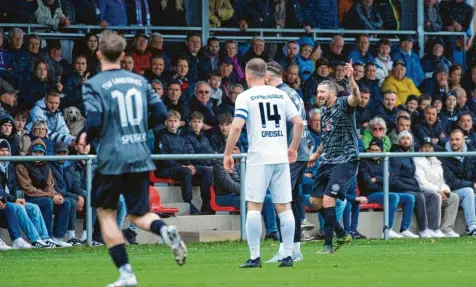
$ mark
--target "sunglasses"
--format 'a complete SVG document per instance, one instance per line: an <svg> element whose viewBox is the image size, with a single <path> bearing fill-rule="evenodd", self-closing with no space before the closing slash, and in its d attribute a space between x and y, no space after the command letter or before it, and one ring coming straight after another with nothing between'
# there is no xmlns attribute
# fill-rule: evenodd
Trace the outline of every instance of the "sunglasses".
<svg viewBox="0 0 476 287"><path fill-rule="evenodd" d="M381 128L373 128L373 131L382 131L385 129Z"/></svg>
<svg viewBox="0 0 476 287"><path fill-rule="evenodd" d="M197 91L197 93L202 94L208 94L211 92L209 91L205 91L201 90L203 91Z"/></svg>

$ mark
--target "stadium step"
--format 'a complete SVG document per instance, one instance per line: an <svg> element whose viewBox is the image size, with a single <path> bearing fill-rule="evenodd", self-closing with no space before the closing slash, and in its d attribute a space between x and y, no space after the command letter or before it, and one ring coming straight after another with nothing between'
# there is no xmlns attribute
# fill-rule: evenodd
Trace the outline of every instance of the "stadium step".
<svg viewBox="0 0 476 287"><path fill-rule="evenodd" d="M166 206L170 206L166 203L183 203L182 195L180 186L155 186L156 190L161 193L160 194L161 202ZM193 198L192 203L198 208L200 208L202 203L199 187L194 185L193 190Z"/></svg>

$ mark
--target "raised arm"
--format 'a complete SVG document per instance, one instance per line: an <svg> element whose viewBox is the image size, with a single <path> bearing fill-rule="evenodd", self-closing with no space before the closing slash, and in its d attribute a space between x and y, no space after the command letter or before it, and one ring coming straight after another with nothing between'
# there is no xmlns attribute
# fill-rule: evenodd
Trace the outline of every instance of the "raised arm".
<svg viewBox="0 0 476 287"><path fill-rule="evenodd" d="M361 99L360 89L354 79L353 74L352 60L350 60L345 66L345 72L349 80L351 92L351 94L348 98L348 102L349 106L354 107L357 105L357 104Z"/></svg>

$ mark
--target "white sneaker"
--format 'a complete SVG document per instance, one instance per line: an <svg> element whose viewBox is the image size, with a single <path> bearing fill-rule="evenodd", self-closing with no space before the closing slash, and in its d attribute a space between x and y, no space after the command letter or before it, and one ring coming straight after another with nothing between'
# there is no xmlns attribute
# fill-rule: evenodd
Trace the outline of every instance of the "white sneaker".
<svg viewBox="0 0 476 287"><path fill-rule="evenodd" d="M138 283L136 277L132 272L130 275L121 275L118 280L106 286L107 287L133 287L138 285Z"/></svg>
<svg viewBox="0 0 476 287"><path fill-rule="evenodd" d="M444 229L443 233L445 236L446 237L452 238L456 238L460 237L460 235L450 228L449 228L445 230Z"/></svg>
<svg viewBox="0 0 476 287"><path fill-rule="evenodd" d="M185 264L188 252L186 246L182 240L175 227L173 226L167 226L165 230L165 234L161 236L166 239L165 240L166 244L171 248L174 255L176 261L178 265L182 265Z"/></svg>
<svg viewBox="0 0 476 287"><path fill-rule="evenodd" d="M8 246L4 241L0 239L0 251L5 251L12 250L12 247Z"/></svg>
<svg viewBox="0 0 476 287"><path fill-rule="evenodd" d="M279 252L275 254L270 260L264 262L267 263L276 263L281 262L283 258L281 254Z"/></svg>
<svg viewBox="0 0 476 287"><path fill-rule="evenodd" d="M399 239L404 238L404 236L398 233L391 229L389 229L389 238L392 239Z"/></svg>
<svg viewBox="0 0 476 287"><path fill-rule="evenodd" d="M423 238L432 238L432 233L430 233L429 229L424 229L426 230L420 231L420 237Z"/></svg>
<svg viewBox="0 0 476 287"><path fill-rule="evenodd" d="M53 242L55 243L57 247L72 247L72 244L66 242L61 239L57 238L53 238Z"/></svg>
<svg viewBox="0 0 476 287"><path fill-rule="evenodd" d="M419 238L419 236L415 234L414 235L411 231L407 230L405 230L400 233L404 238L410 238L412 239Z"/></svg>
<svg viewBox="0 0 476 287"><path fill-rule="evenodd" d="M18 238L12 242L12 248L15 249L29 249L33 247L22 238Z"/></svg>
<svg viewBox="0 0 476 287"><path fill-rule="evenodd" d="M315 226L305 219L304 220L301 224L301 230L306 231L308 231L314 229Z"/></svg>
<svg viewBox="0 0 476 287"><path fill-rule="evenodd" d="M304 261L304 258L302 253L300 252L296 253L294 253L292 254L293 262L300 262Z"/></svg>
<svg viewBox="0 0 476 287"><path fill-rule="evenodd" d="M438 229L434 230L428 229L433 239L434 238L444 238L445 236L442 232L442 231Z"/></svg>

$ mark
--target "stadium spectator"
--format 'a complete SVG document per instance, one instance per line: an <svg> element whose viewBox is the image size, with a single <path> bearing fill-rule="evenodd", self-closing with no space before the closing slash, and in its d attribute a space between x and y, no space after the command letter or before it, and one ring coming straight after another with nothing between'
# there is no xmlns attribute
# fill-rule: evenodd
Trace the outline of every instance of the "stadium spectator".
<svg viewBox="0 0 476 287"><path fill-rule="evenodd" d="M16 142L18 142L20 150L20 155L26 155L28 151L28 149L31 143L31 140L25 128L27 117L28 115L26 111L22 110L16 113L14 119L16 131Z"/></svg>
<svg viewBox="0 0 476 287"><path fill-rule="evenodd" d="M369 202L365 196L357 196L356 193L357 179L355 176L352 180L349 191L346 193L345 198L347 202L343 214L343 221L344 229L351 235L353 239L366 239L368 238L364 235L357 231L359 219L360 213L360 204L365 204Z"/></svg>
<svg viewBox="0 0 476 287"><path fill-rule="evenodd" d="M354 3L349 11L345 14L343 22L343 26L345 29L366 30L381 30L383 26L383 21L377 7L373 5L374 0L359 0Z"/></svg>
<svg viewBox="0 0 476 287"><path fill-rule="evenodd" d="M44 120L39 120L35 122L34 122L32 127L30 136L31 140L32 141L33 141L39 138L43 141L47 148L46 147L47 152L47 155L54 155L54 144L48 137L48 129L47 122ZM28 150L29 152L29 148L28 146Z"/></svg>
<svg viewBox="0 0 476 287"><path fill-rule="evenodd" d="M438 95L445 96L449 92L448 73L449 71L447 66L441 63L440 63L435 66L435 68L432 73L432 77L427 78L423 81L419 87L419 89L422 93L427 94Z"/></svg>
<svg viewBox="0 0 476 287"><path fill-rule="evenodd" d="M345 54L344 52L343 54L344 46L345 42L343 37L339 35L335 35L337 36L332 37L332 39L328 46L328 48L324 47L323 52L324 56L329 60L332 65L337 61L346 62L347 58Z"/></svg>
<svg viewBox="0 0 476 287"><path fill-rule="evenodd" d="M369 149L369 144L375 139L379 139L383 144L383 152L389 152L392 146L390 139L387 135L387 127L385 122L382 118L376 117L368 122L368 126L363 133L361 141L365 150Z"/></svg>
<svg viewBox="0 0 476 287"><path fill-rule="evenodd" d="M150 9L154 13L151 13L151 24L154 26L178 26L183 27L187 26L186 15L186 10L184 5L184 1L180 0L164 0L160 1L149 1Z"/></svg>
<svg viewBox="0 0 476 287"><path fill-rule="evenodd" d="M126 54L121 62L121 68L128 71L133 72L134 72L135 66L134 59L131 54Z"/></svg>
<svg viewBox="0 0 476 287"><path fill-rule="evenodd" d="M445 151L445 145L448 140L444 130L444 128L437 118L437 110L433 106L429 106L424 109L424 118L423 122L417 123L416 122L414 130L415 132L415 140L419 142L420 145L430 139L434 145L434 149L437 151Z"/></svg>
<svg viewBox="0 0 476 287"><path fill-rule="evenodd" d="M403 158L390 158L390 184L389 189L394 192L412 194L415 198L415 210L421 238L429 238L436 237L434 232L431 230L437 230L439 226L441 203L439 194L431 192L421 192L417 181L415 178L415 165L412 158L401 157ZM398 136L399 145L395 152L408 152L413 144L413 139L410 133L406 131L402 131Z"/></svg>
<svg viewBox="0 0 476 287"><path fill-rule="evenodd" d="M415 202L415 198L412 194L396 192L392 192L392 189L389 193L389 238L418 238L418 236L412 233L409 229L410 229ZM359 167L358 182L360 191L362 195L366 195L370 203L374 203L383 204L384 199L383 184L383 161L379 158L362 159ZM403 205L403 215L399 232L394 231L392 228L398 205ZM370 143L366 153L379 153L383 151L383 145L382 141L378 139L374 139ZM390 176L388 180L392 180Z"/></svg>
<svg viewBox="0 0 476 287"><path fill-rule="evenodd" d="M298 44L300 49L300 53L297 59L297 61L299 68L299 78L304 82L308 80L313 74L315 70L315 63L312 58L312 54L314 47L314 43L311 37L304 36L298 40Z"/></svg>
<svg viewBox="0 0 476 287"><path fill-rule="evenodd" d="M180 126L184 126L188 122L190 114L190 109L186 99L183 98L182 93L179 82L171 82L168 87L167 92L167 96L163 98L164 103L168 110L174 110L180 112L181 116Z"/></svg>
<svg viewBox="0 0 476 287"><path fill-rule="evenodd" d="M440 11L437 4L435 4L439 1L433 0L425 0L424 3L424 27L425 31L432 32L438 32L442 30L443 25L440 13Z"/></svg>
<svg viewBox="0 0 476 287"><path fill-rule="evenodd" d="M225 58L220 64L219 71L219 73L222 78L221 85L221 87L225 95L229 96L230 94L231 88L234 84L238 84L238 79L237 75L234 71L234 69L233 64L229 58Z"/></svg>
<svg viewBox="0 0 476 287"><path fill-rule="evenodd" d="M33 64L40 59L40 54L41 40L36 34L28 35L27 42L27 48L28 52L23 53L20 57L16 59L18 61L16 66L22 77L28 76L32 73L33 69Z"/></svg>
<svg viewBox="0 0 476 287"><path fill-rule="evenodd" d="M364 78L365 74L365 67L363 63L361 62L356 62L352 64L354 70L353 73L354 78L359 85L362 86L362 79Z"/></svg>
<svg viewBox="0 0 476 287"><path fill-rule="evenodd" d="M219 114L218 119L218 121L219 133L215 133L212 135L211 142L211 146L212 148L215 153L220 153L218 152L223 151L226 144L226 140L228 136L231 123L232 123L233 118L230 113L225 113Z"/></svg>
<svg viewBox="0 0 476 287"><path fill-rule="evenodd" d="M205 80L212 70L212 64L209 58L207 57L202 49L201 36L197 33L189 33L187 37L185 44L186 47L183 55L188 61L189 67L188 76L188 80L193 83L195 83L200 80Z"/></svg>
<svg viewBox="0 0 476 287"><path fill-rule="evenodd" d="M443 173L442 163L435 157L414 157L415 171L415 177L418 182L420 190L423 192L432 192L440 195L442 213L439 220L440 224L438 229L432 231L440 237L460 237L453 229L458 211L459 197L457 193L451 191L450 187L446 184ZM428 137L425 142L421 143L420 152L434 152L434 144Z"/></svg>
<svg viewBox="0 0 476 287"><path fill-rule="evenodd" d="M303 100L306 102L313 98L317 93L317 88L320 83L325 80L330 80L329 61L325 58L320 58L316 63L315 68L315 72L305 83L304 88L304 96Z"/></svg>
<svg viewBox="0 0 476 287"><path fill-rule="evenodd" d="M13 69L15 66L15 62L13 58L5 47L7 46L4 37L4 33L2 28L0 31L0 59L3 59L0 63L0 68L3 70Z"/></svg>
<svg viewBox="0 0 476 287"><path fill-rule="evenodd" d="M215 99L211 99L210 96L211 89L209 83L201 81L196 84L195 89L195 96L191 98L190 105L190 110L192 113L196 111L204 115L204 119L203 130L207 131L216 126L217 126L218 122L216 115L217 102Z"/></svg>
<svg viewBox="0 0 476 287"><path fill-rule="evenodd" d="M461 113L463 114L460 114L456 123L457 123L456 129L460 129L463 133L465 142L469 150L476 150L476 133L473 132L473 122L472 117L470 114L466 113ZM0 119L0 123L1 125L1 121Z"/></svg>
<svg viewBox="0 0 476 287"><path fill-rule="evenodd" d="M456 109L461 113L466 113L471 114L471 115L474 119L474 116L471 112L468 105L467 104L467 97L466 93L464 89L459 87L454 89L453 88L453 92L456 96L456 100L457 104Z"/></svg>
<svg viewBox="0 0 476 287"><path fill-rule="evenodd" d="M415 95L409 95L405 103L397 107L403 111L407 111L411 118L415 118L421 116L419 115L418 106L418 101L419 97Z"/></svg>
<svg viewBox="0 0 476 287"><path fill-rule="evenodd" d="M204 116L199 112L193 112L190 117L190 129L185 132L184 137L186 140L188 145L192 146L192 153L199 154L209 154L213 153L212 147L208 139L204 134L202 130L204 123ZM192 160L191 162L196 169L213 166L213 160Z"/></svg>
<svg viewBox="0 0 476 287"><path fill-rule="evenodd" d="M231 86L231 87L229 96L227 96L223 97L222 102L217 108L216 110L216 114L219 115L225 113L227 113L231 115L234 115L235 106L235 102L237 97L240 93L244 91L243 86L239 84L235 84Z"/></svg>
<svg viewBox="0 0 476 287"><path fill-rule="evenodd" d="M0 21L6 23L30 23L31 19L32 19L35 12L38 8L38 0L18 0L16 1L4 1L5 5L6 4L10 6L2 6L2 14L5 13L5 14L0 16ZM2 21L2 16L4 17Z"/></svg>
<svg viewBox="0 0 476 287"><path fill-rule="evenodd" d="M172 61L170 55L165 51L163 35L157 32L154 32L150 35L148 51L151 52L153 57L156 56L160 56L164 59L165 63L165 70L168 72L172 71L173 69Z"/></svg>
<svg viewBox="0 0 476 287"><path fill-rule="evenodd" d="M104 26L107 22L107 25L112 26L124 26L128 24L128 20L127 16L125 0L96 0L96 7L97 5L96 14L99 10L100 14L100 19Z"/></svg>
<svg viewBox="0 0 476 287"><path fill-rule="evenodd" d="M204 53L206 57L208 57L209 60L211 64L211 71L215 71L218 70L219 65L219 61L220 43L217 37L210 37L207 41L207 47L205 52Z"/></svg>
<svg viewBox="0 0 476 287"><path fill-rule="evenodd" d="M401 60L397 60L393 62L393 66L391 74L386 78L382 84L382 90L393 90L397 93L396 105L404 104L408 96L412 94L420 97L421 93L416 86L412 79L405 76L406 70L406 64Z"/></svg>
<svg viewBox="0 0 476 287"><path fill-rule="evenodd" d="M374 62L375 61L374 57L370 54L369 49L370 44L368 35L364 34L363 34L356 36L356 45L354 49L347 55L347 60L352 60L353 63L359 62L363 64L370 62Z"/></svg>
<svg viewBox="0 0 476 287"><path fill-rule="evenodd" d="M144 76L150 83L154 81L155 80L159 80L162 84L166 84L167 83L168 75L166 71L165 73L165 59L161 56L153 56L150 60L150 69L145 70L145 74Z"/></svg>
<svg viewBox="0 0 476 287"><path fill-rule="evenodd" d="M164 88L163 84L160 80L156 79L154 79L153 81L152 79L151 86L153 90L154 90L158 97L162 99L162 98L164 94Z"/></svg>
<svg viewBox="0 0 476 287"><path fill-rule="evenodd" d="M209 19L210 27L213 28L217 28L222 26L222 22L229 20L233 15L234 14L234 10L229 0L219 0L211 2L210 1L209 12Z"/></svg>
<svg viewBox="0 0 476 287"><path fill-rule="evenodd" d="M377 57L375 58L375 62L377 67L376 77L379 81L380 86L386 78L387 78L393 67L393 62L390 56L390 53L392 45L389 39L384 38L379 40L377 44Z"/></svg>
<svg viewBox="0 0 476 287"><path fill-rule="evenodd" d="M424 75L418 54L413 51L413 45L415 40L412 35L406 35L401 37L400 42L400 48L392 53L391 57L394 62L394 68L396 60L401 60L406 68L406 72L405 76L411 79L416 86L419 86L424 79Z"/></svg>
<svg viewBox="0 0 476 287"><path fill-rule="evenodd" d="M60 161L49 163L52 173L54 181L54 190L63 197L65 201L69 201L71 206L68 223L67 230L68 239L67 243L69 243L73 246L81 245L80 241L76 239L75 229L76 223L76 211L83 212L86 196L86 192L81 187L75 176L75 171L74 167L70 161L58 160ZM54 146L54 151L55 155L62 156L68 155L68 145L63 142L56 142Z"/></svg>
<svg viewBox="0 0 476 287"><path fill-rule="evenodd" d="M61 64L66 62L61 60L61 54L62 48L60 40L49 40L47 43L47 47L46 54L42 58L48 65L48 69L51 79L55 84L59 84L64 73L64 71L69 71L68 67L66 68ZM64 66L70 66L69 65Z"/></svg>
<svg viewBox="0 0 476 287"><path fill-rule="evenodd" d="M73 66L73 70L66 77L64 87L64 96L62 101L62 106L66 108L67 107L73 106L77 108L84 114L84 106L82 98L82 87L85 81L89 78L90 74L88 71L87 63L87 59L84 55L80 55L75 58Z"/></svg>
<svg viewBox="0 0 476 287"><path fill-rule="evenodd" d="M288 41L283 47L281 52L278 55L276 60L279 62L281 66L285 69L289 66L294 64L298 64L299 58L300 44L299 46L298 41L291 40L293 41Z"/></svg>
<svg viewBox="0 0 476 287"><path fill-rule="evenodd" d="M442 38L436 38L432 40L429 40L429 44L427 48L427 52L425 56L421 60L421 64L425 79L428 78L432 78L433 72L437 67L444 66L448 69L451 65L451 63L444 55L444 48L445 44Z"/></svg>
<svg viewBox="0 0 476 287"><path fill-rule="evenodd" d="M9 115L2 115L4 116L0 116L0 139L4 139L9 143L10 149L9 147L10 153L10 154L16 156L20 155L20 148L18 140L17 142L16 132L16 128L13 117Z"/></svg>
<svg viewBox="0 0 476 287"><path fill-rule="evenodd" d="M48 132L49 138L54 141L61 141L65 142L69 145L72 145L75 138L69 134L70 132L61 113L59 109L60 101L60 97L58 93L54 92L49 92L45 97L37 102L34 108L30 111L29 124L27 124L26 129L30 131L32 130L33 123L39 120L45 120L48 126Z"/></svg>
<svg viewBox="0 0 476 287"><path fill-rule="evenodd" d="M240 82L245 78L243 69L240 64L241 62L238 56L238 43L235 41L230 40L225 43L225 50L224 52L225 54L222 61L220 65L220 71L223 77L224 76L225 76L222 70L222 66L224 62L228 65L232 65L232 70L236 75L236 83Z"/></svg>
<svg viewBox="0 0 476 287"><path fill-rule="evenodd" d="M44 220L46 224L49 235L57 246L62 247L71 247L72 245L63 241L66 233L71 206L69 201L65 200L61 195L54 190L54 182L52 173L50 167L43 161L33 161L35 162L20 163L16 165L16 174L19 185L24 190L26 201L35 204L39 206ZM28 154L34 156L44 156L46 153L46 146L41 139L35 139L32 143ZM54 229L53 226L53 213L54 215Z"/></svg>
<svg viewBox="0 0 476 287"><path fill-rule="evenodd" d="M395 124L399 110L396 106L396 95L395 91L391 90L384 90L383 95L383 99L382 103L375 111L375 116L379 117L385 120L387 127L388 130L392 130L395 126Z"/></svg>
<svg viewBox="0 0 476 287"><path fill-rule="evenodd" d="M351 93L350 88L349 80L345 76L345 70L344 68L346 63L345 62L335 61L334 64L333 69L333 73L332 77L337 86L338 92L338 94L344 95L348 95Z"/></svg>
<svg viewBox="0 0 476 287"><path fill-rule="evenodd" d="M9 83L0 78L0 115L5 113L11 115L15 113L16 111L17 95L19 91L14 89Z"/></svg>
<svg viewBox="0 0 476 287"><path fill-rule="evenodd" d="M338 13L338 6L339 4L337 0L326 1L310 0L303 0L305 1L290 2L296 6L294 12L296 18L298 18L298 22L301 24L299 28L303 27L306 33L310 33L312 29L320 28L321 29L339 29L341 25L340 24Z"/></svg>
<svg viewBox="0 0 476 287"><path fill-rule="evenodd" d="M175 72L171 78L172 79L168 82L175 82L179 83L182 92L186 92L189 87L191 83L190 84L189 77L189 61L185 58L179 57L176 62L175 68ZM188 100L189 98L189 94L188 92L186 93L187 99Z"/></svg>
<svg viewBox="0 0 476 287"><path fill-rule="evenodd" d="M126 0L126 10L128 22L128 25L151 26L151 18L149 6L149 0L129 1Z"/></svg>
<svg viewBox="0 0 476 287"><path fill-rule="evenodd" d="M369 127L368 126L369 121L373 118L373 110L369 107L369 103L371 98L371 95L369 90L365 88L364 88L360 90L361 95L361 99L357 105L356 107L356 111L355 115L356 119L356 123L359 134L363 133L365 128Z"/></svg>
<svg viewBox="0 0 476 287"><path fill-rule="evenodd" d="M398 146L398 134L403 131L408 131L412 136L414 139L414 136L411 130L411 127L412 121L410 117L406 115L401 115L397 117L396 125L394 129L390 132L388 136L389 136L392 146L393 147ZM419 145L418 145L415 140L413 144L410 148L410 151L413 152L418 149Z"/></svg>
<svg viewBox="0 0 476 287"><path fill-rule="evenodd" d="M466 3L462 0L453 0L451 1L442 1L439 6L441 12L441 16L445 30L453 32L466 32L469 28L470 25L473 18L474 9L470 5Z"/></svg>
<svg viewBox="0 0 476 287"><path fill-rule="evenodd" d="M185 202L190 204L190 214L195 215L202 214L192 203L193 194L192 191L192 182L199 182L201 195L203 201L202 210L207 213L211 212L209 204L210 195L209 190L212 183L212 174L210 170L206 168L197 168L191 164L189 160L174 161L170 160L166 161L157 161L158 170L156 172L157 176L167 178L171 178L180 182L182 193L182 197ZM177 111L171 110L168 115L166 123L166 129L157 133L155 138L157 142L155 146L158 153L163 154L189 154L193 153L193 149L184 137L178 133L180 119L180 115Z"/></svg>
<svg viewBox="0 0 476 287"><path fill-rule="evenodd" d="M448 81L450 88L450 90L454 91L457 88L461 88L462 86L462 76L464 72L462 66L458 65L459 64L454 64L449 67Z"/></svg>
<svg viewBox="0 0 476 287"><path fill-rule="evenodd" d="M377 69L375 62L370 62L365 65L365 75L363 79L361 81L363 87L367 87L370 90L374 104L379 103L382 101L382 95L379 81L376 77Z"/></svg>
<svg viewBox="0 0 476 287"><path fill-rule="evenodd" d="M441 121L441 112L443 108L443 96L438 94L437 94L432 97L432 105L437 109L438 117Z"/></svg>
<svg viewBox="0 0 476 287"><path fill-rule="evenodd" d="M299 76L299 66L295 64L288 66L285 72L284 78L284 82L290 86L292 88L299 94L302 99L303 97L303 93L301 87L301 79Z"/></svg>
<svg viewBox="0 0 476 287"><path fill-rule="evenodd" d="M249 60L253 59L254 58L259 58L265 61L266 62L268 62L268 54L265 50L265 41L262 37L258 36L255 36L251 41L251 46L241 59L241 64L242 68L244 68Z"/></svg>
<svg viewBox="0 0 476 287"><path fill-rule="evenodd" d="M26 203L21 193L22 193L17 183L14 165L9 163L9 161L0 161L0 196L4 197L6 201L7 212L13 212L17 219L20 227L31 242L34 248L50 248L56 246L52 241L48 234L47 229L39 208L36 204ZM0 157L9 156L10 155L10 146L6 140L0 140ZM12 239L12 245L13 249L22 248L30 248L31 246L24 241L21 237Z"/></svg>
<svg viewBox="0 0 476 287"><path fill-rule="evenodd" d="M476 171L474 158L470 157L449 157L447 158L442 158L443 167L445 180L454 193L458 194L460 201L460 205L463 209L466 223L466 233L469 235L476 236L476 220L475 209L474 188L476 188L474 181ZM468 147L464 141L464 134L459 130L453 130L450 135L450 140L446 145L446 152L463 152L468 151Z"/></svg>
<svg viewBox="0 0 476 287"><path fill-rule="evenodd" d="M138 74L144 75L145 71L150 68L150 64L152 56L151 52L147 51L148 43L148 36L142 33L137 33L135 37L133 42L134 48L131 55L134 60L134 72Z"/></svg>
<svg viewBox="0 0 476 287"><path fill-rule="evenodd" d="M33 16L34 23L47 25L56 30L61 27L66 27L71 25L71 21L63 12L61 8L61 4L59 0L38 0L38 7Z"/></svg>
<svg viewBox="0 0 476 287"><path fill-rule="evenodd" d="M74 17L70 16L70 19L73 20L72 23L84 24L89 25L98 25L105 30L109 24L105 21L101 19L99 12L96 5L96 1L84 0L72 0L73 8L74 12L70 14L74 14ZM68 15L69 13L64 12Z"/></svg>
<svg viewBox="0 0 476 287"><path fill-rule="evenodd" d="M276 28L279 24L282 29L284 24L277 21L276 12L274 5L278 5L278 1L272 1L248 0L244 0L242 5L242 9L236 10L238 14L239 26L242 31L245 31L249 28Z"/></svg>
<svg viewBox="0 0 476 287"><path fill-rule="evenodd" d="M22 108L31 109L37 101L41 99L49 92L55 89L54 85L49 72L48 65L45 61L40 59L35 64L33 68L33 73L28 81L28 85L24 85L20 90L19 95L19 101L18 105Z"/></svg>
<svg viewBox="0 0 476 287"><path fill-rule="evenodd" d="M220 73L216 71L211 73L208 80L208 84L209 84L211 89L210 94L210 98L217 101L217 106L221 104L222 103L223 91L221 88L221 77Z"/></svg>

